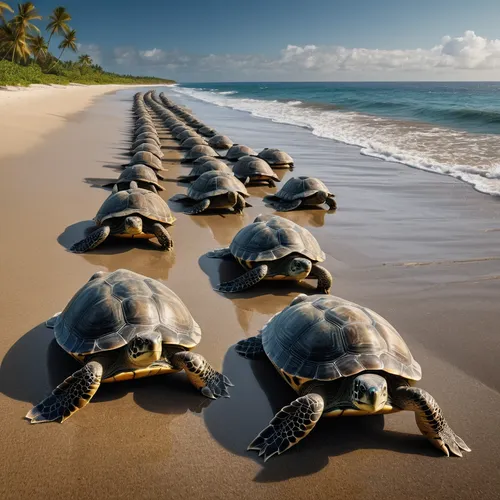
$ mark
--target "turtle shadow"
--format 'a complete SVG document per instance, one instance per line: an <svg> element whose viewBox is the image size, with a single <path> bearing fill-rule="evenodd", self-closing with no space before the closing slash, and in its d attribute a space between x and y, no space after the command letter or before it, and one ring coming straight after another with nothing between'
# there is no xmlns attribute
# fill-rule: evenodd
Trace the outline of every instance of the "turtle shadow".
<svg viewBox="0 0 500 500"><path fill-rule="evenodd" d="M228 246L237 232L250 222L248 214L244 212L243 214L236 214L230 210L224 211L211 211L207 210L197 217L192 217L191 219L198 227L205 229L209 229L214 240L221 246Z"/></svg>
<svg viewBox="0 0 500 500"><path fill-rule="evenodd" d="M325 218L327 214L334 214L337 210L330 210L320 207L314 207L300 208L286 212L281 212L275 211L273 215L277 215L287 219L301 226L316 227L322 227L325 223ZM275 210L272 204L266 204L266 207Z"/></svg>
<svg viewBox="0 0 500 500"><path fill-rule="evenodd" d="M231 453L250 458L262 467L253 480L263 483L279 482L316 473L329 464L330 459L364 449L382 449L399 453L434 457L439 455L423 436L384 430L384 416L380 415L367 417L330 419L326 418L320 420L310 435L294 447L288 450L282 455L272 457L267 463L253 451L247 451L248 444L264 429L275 414L283 407L291 403L298 396L280 377L270 362L266 360L247 360L239 356L232 346L226 354L223 364L223 373L228 376L238 390L231 393L231 398L209 408L203 413L206 426L213 438Z"/></svg>
<svg viewBox="0 0 500 500"><path fill-rule="evenodd" d="M41 323L22 336L9 350L3 359L0 368L0 392L12 399L36 404L49 395L53 389L82 366L61 348L55 340L53 330L46 327L45 323ZM147 411L163 414L181 414L189 410L198 414L212 402L196 391L183 373L179 373L101 385L89 404L98 404L122 398L132 392L135 403ZM20 419L24 416L21 411Z"/></svg>
<svg viewBox="0 0 500 500"><path fill-rule="evenodd" d="M93 188L98 188L105 189L111 192L112 186L105 186L108 184L116 182L118 178L113 179L107 178L103 178L87 177L83 179L84 183L85 183L89 185Z"/></svg>

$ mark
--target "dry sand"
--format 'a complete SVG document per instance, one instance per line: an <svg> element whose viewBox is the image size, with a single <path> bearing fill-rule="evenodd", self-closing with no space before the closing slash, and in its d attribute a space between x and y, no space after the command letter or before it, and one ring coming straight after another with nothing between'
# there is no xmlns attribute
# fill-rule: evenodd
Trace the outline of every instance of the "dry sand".
<svg viewBox="0 0 500 500"><path fill-rule="evenodd" d="M3 329L0 338L0 403L2 410L0 498L178 498L223 499L288 498L498 498L500 454L500 389L498 320L500 220L498 203L456 181L397 166L398 176L389 178L389 167L372 159L356 158L351 150L310 136L307 132L253 119L242 124L241 113L192 105L197 115L234 139L255 147L271 136L296 157L311 158L311 162L299 161L294 176L312 172L330 181L331 150L336 147L334 186L340 205L339 213L297 212L286 215L310 228L329 255L326 264L336 277L332 293L366 304L387 317L403 334L424 371L422 386L435 396L453 428L474 450L462 459L445 459L420 435L410 413L359 419L323 420L306 440L289 452L265 464L244 448L278 409L295 397L267 364L239 359L230 346L241 337L253 335L271 316L307 287L274 283L234 297L224 297L212 291L211 285L238 272L234 265L201 257L207 250L228 244L235 233L261 212L270 212L259 199L268 188L251 188L253 208L242 215L188 217L181 214L171 232L176 244L172 256L157 250L153 243L110 242L86 255L72 255L66 248L79 239L108 192L93 185L101 179L117 177L127 147L132 90L98 98L96 94L66 99L65 89L56 100L36 99L2 111L0 161L2 176L0 199L4 226L0 243L1 264L0 307ZM163 280L185 301L205 333L198 350L235 383L231 398L210 403L193 390L182 374L102 386L90 405L62 424L32 425L22 418L28 410L78 366L52 341L53 333L42 325L45 319L63 308L74 292L97 270L111 271L123 267ZM180 164L176 143L164 135L163 143L170 180L189 170ZM165 182L164 200L185 189L174 182Z"/></svg>

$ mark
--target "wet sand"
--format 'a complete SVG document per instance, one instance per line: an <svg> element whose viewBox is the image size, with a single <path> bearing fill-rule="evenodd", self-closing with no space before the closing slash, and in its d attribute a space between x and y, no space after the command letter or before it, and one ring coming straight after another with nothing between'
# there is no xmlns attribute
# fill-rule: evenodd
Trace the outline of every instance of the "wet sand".
<svg viewBox="0 0 500 500"><path fill-rule="evenodd" d="M243 337L252 335L300 291L311 292L311 286L277 283L261 286L248 293L227 297L212 292L212 284L240 272L235 265L202 257L207 250L228 244L236 232L260 213L272 212L260 199L270 188L250 188L252 207L242 216L206 215L191 217L180 214L171 232L176 245L172 256L159 251L153 243L107 242L91 254L75 255L66 251L84 232L109 191L93 186L98 179L117 177L129 142L131 89L98 99L92 107L66 117L64 127L49 133L33 148L0 159L3 175L0 202L9 228L0 240L2 271L0 298L3 332L0 338L0 401L2 412L0 498L86 498L91 495L98 498L303 498L498 498L500 454L500 377L497 360L500 349L498 330L500 278L500 206L498 200L478 193L459 181L360 156L357 149L315 137L305 130L267 122L233 110L218 108L173 94L175 101L189 105L197 116L236 141L257 149L277 146L289 151L297 162L293 175L318 175L337 196L339 209L335 215L317 211L287 213L287 217L308 227L319 240L328 256L326 264L335 277L332 293L365 304L389 319L405 338L425 373L420 385L436 397L452 427L474 451L462 459L442 457L420 434L410 413L355 419L323 419L307 439L284 455L264 463L245 448L278 409L295 396L265 362L251 362L238 357L230 346ZM201 326L204 336L197 350L234 382L230 399L210 402L195 392L182 374L102 386L90 404L63 424L29 425L23 415L78 366L52 341L53 333L42 322L64 307L75 291L97 270L111 271L123 267L160 279L181 296ZM163 199L186 189L172 180L190 168L179 163L180 152L167 135L161 133L168 171Z"/></svg>

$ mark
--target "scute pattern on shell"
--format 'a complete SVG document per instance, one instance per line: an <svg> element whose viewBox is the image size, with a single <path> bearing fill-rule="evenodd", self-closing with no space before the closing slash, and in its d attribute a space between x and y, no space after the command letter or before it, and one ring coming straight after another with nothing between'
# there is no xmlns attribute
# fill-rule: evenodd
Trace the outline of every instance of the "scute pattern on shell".
<svg viewBox="0 0 500 500"><path fill-rule="evenodd" d="M324 183L317 178L300 176L302 177L291 177L274 196L275 196L284 200L290 201L303 198L314 195L318 192L323 192L332 195Z"/></svg>
<svg viewBox="0 0 500 500"><path fill-rule="evenodd" d="M94 219L97 224L101 224L109 218L124 217L136 213L153 220L169 224L172 224L175 220L166 202L157 194L145 189L138 188L121 191L111 195L104 202Z"/></svg>
<svg viewBox="0 0 500 500"><path fill-rule="evenodd" d="M276 366L290 375L317 380L333 380L343 377L348 377L369 370L383 371L412 380L421 380L421 367L413 358L404 340L389 322L373 311L365 307L335 296L313 295L296 301L272 318L262 330L263 347L268 357Z"/></svg>
<svg viewBox="0 0 500 500"><path fill-rule="evenodd" d="M196 145L187 152L184 159L195 159L204 156L218 157L219 156L216 151L212 148L208 146L200 145Z"/></svg>
<svg viewBox="0 0 500 500"><path fill-rule="evenodd" d="M158 189L163 190L164 188L158 183L158 179L155 173L151 168L144 165L133 165L125 168L116 181L116 183L123 182L138 181L142 181L151 183L155 185Z"/></svg>
<svg viewBox="0 0 500 500"><path fill-rule="evenodd" d="M189 348L196 346L201 340L201 330L183 302L174 292L158 281L124 269L120 269L111 273L106 273L86 283L75 295L58 318L55 325L55 337L60 346L70 353L78 355L83 355L120 348L129 342L134 336L147 331L156 331L161 332L164 343Z"/></svg>
<svg viewBox="0 0 500 500"><path fill-rule="evenodd" d="M275 148L264 148L258 155L258 157L263 159L272 165L276 165L287 164L293 165L294 161L292 157L285 152Z"/></svg>
<svg viewBox="0 0 500 500"><path fill-rule="evenodd" d="M202 200L210 197L224 194L230 192L237 192L247 198L249 195L245 187L233 174L219 171L210 171L203 174L191 184L188 190L188 196L196 200Z"/></svg>
<svg viewBox="0 0 500 500"><path fill-rule="evenodd" d="M255 176L260 175L267 176L274 180L279 181L278 177L271 168L268 163L261 159L256 157L248 156L243 156L234 164L233 169L233 173L238 177Z"/></svg>
<svg viewBox="0 0 500 500"><path fill-rule="evenodd" d="M325 260L325 255L314 236L306 229L287 219L277 216L258 216L253 223L240 230L233 239L230 245L230 251L236 257L243 260L253 262L270 261L282 258L292 253L298 253L314 261L321 262Z"/></svg>

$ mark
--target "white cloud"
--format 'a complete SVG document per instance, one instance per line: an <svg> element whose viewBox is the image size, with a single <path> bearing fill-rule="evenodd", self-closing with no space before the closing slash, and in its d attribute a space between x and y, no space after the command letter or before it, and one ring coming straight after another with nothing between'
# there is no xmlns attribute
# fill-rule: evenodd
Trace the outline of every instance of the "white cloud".
<svg viewBox="0 0 500 500"><path fill-rule="evenodd" d="M102 64L102 57L101 50L99 46L95 44L85 44L77 43L77 48L79 56L83 54L88 54L92 59L95 64Z"/></svg>

